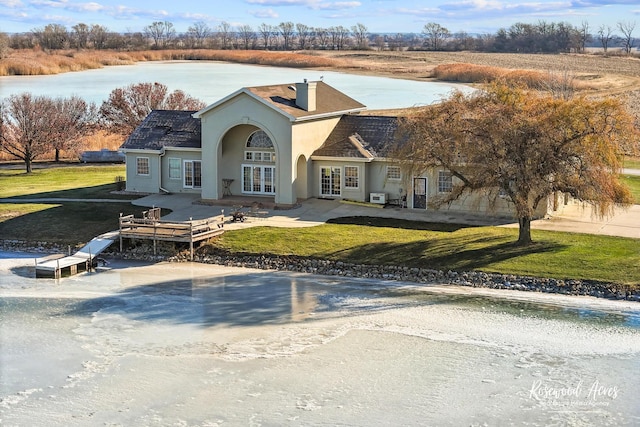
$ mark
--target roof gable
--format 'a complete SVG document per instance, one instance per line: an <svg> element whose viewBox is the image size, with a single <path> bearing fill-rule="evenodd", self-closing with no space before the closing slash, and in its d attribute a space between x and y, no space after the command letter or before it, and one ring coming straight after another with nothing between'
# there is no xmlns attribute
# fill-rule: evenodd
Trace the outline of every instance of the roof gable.
<svg viewBox="0 0 640 427"><path fill-rule="evenodd" d="M322 81L317 81L316 86L316 110L308 111L296 105L296 85L293 83L251 87L243 88L212 104L194 114L198 118L219 106L240 95L245 94L288 117L291 121L306 120L326 116L335 116L364 110L366 106L357 101Z"/></svg>
<svg viewBox="0 0 640 427"><path fill-rule="evenodd" d="M312 156L333 157L358 158L372 159L385 156L393 142L398 141L398 117L376 116L344 115L321 147L314 152Z"/></svg>
<svg viewBox="0 0 640 427"><path fill-rule="evenodd" d="M133 149L160 150L166 147L193 148L201 148L201 126L200 119L193 117L194 111L170 110L153 110L149 114L124 142L119 149Z"/></svg>

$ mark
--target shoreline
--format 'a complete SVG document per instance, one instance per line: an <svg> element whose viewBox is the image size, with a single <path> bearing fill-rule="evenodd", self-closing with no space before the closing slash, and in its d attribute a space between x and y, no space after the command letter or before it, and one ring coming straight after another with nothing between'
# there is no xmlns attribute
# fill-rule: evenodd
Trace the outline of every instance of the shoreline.
<svg viewBox="0 0 640 427"><path fill-rule="evenodd" d="M399 266L358 264L294 256L231 254L221 252L214 254L195 254L193 263L208 264L221 266L338 277L413 283L421 285L458 286L467 288L517 291L525 293L541 293L571 296L587 296L604 300L617 301L640 302L640 289L632 289L631 285L602 282L591 280L546 278L500 273L490 273L479 271L449 271ZM102 258L144 262L156 262L183 263L190 262L188 254L182 253L167 255L150 255L147 248L143 246L136 250L123 253L105 251ZM5 253L44 254L42 258L67 252L60 246L38 241L36 245L30 245L26 242L1 240L0 251Z"/></svg>

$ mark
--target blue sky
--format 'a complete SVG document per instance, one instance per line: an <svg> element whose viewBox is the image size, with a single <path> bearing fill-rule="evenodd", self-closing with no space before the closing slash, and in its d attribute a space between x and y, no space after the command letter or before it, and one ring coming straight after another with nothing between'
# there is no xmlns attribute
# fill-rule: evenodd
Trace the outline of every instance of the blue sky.
<svg viewBox="0 0 640 427"><path fill-rule="evenodd" d="M549 22L568 22L576 26L587 21L593 33L603 24L615 29L618 22L640 22L640 0L601 1L597 0L458 0L452 1L430 0L194 0L140 0L136 1L116 0L0 0L0 32L26 32L50 23L62 24L69 28L79 22L105 25L110 31L140 31L154 21L170 21L178 32L184 31L194 22L203 21L214 28L224 21L234 26L249 25L256 29L262 23L273 25L288 21L316 27L344 26L348 28L358 23L364 24L371 33L420 32L427 22L436 22L454 32L491 33L517 22L537 23L541 20Z"/></svg>

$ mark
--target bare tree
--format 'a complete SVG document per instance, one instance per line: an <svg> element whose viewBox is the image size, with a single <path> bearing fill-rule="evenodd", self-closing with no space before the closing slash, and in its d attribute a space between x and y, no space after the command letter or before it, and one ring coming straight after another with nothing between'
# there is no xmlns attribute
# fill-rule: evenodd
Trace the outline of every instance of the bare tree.
<svg viewBox="0 0 640 427"><path fill-rule="evenodd" d="M609 43L613 37L612 32L612 28L609 26L601 25L598 30L598 36L605 54L606 56L608 49Z"/></svg>
<svg viewBox="0 0 640 427"><path fill-rule="evenodd" d="M90 33L90 39L95 49L104 49L106 46L106 44L108 37L109 32L106 26L95 24L91 26Z"/></svg>
<svg viewBox="0 0 640 427"><path fill-rule="evenodd" d="M0 149L17 159L24 161L26 173L32 173L32 162L37 158L45 154L51 150L50 140L53 135L50 118L54 116L54 107L51 99L43 96L34 96L28 92L17 95L11 95L7 101L0 103Z"/></svg>
<svg viewBox="0 0 640 427"><path fill-rule="evenodd" d="M53 50L58 49L62 49L68 46L69 40L68 32L64 26L59 24L49 24L42 28L37 28L32 30L32 32L43 49L48 49Z"/></svg>
<svg viewBox="0 0 640 427"><path fill-rule="evenodd" d="M308 48L309 41L312 33L311 28L305 24L297 23L296 25L296 29L298 36L298 41L299 49L304 50Z"/></svg>
<svg viewBox="0 0 640 427"><path fill-rule="evenodd" d="M203 48L207 40L211 35L212 32L211 29L206 22L198 21L193 24L188 28L186 36L192 46L196 48Z"/></svg>
<svg viewBox="0 0 640 427"><path fill-rule="evenodd" d="M72 27L73 33L73 38L76 49L84 49L88 47L90 28L87 24L82 23L78 23Z"/></svg>
<svg viewBox="0 0 640 427"><path fill-rule="evenodd" d="M364 24L358 23L351 27L351 31L354 36L356 48L360 50L364 50L368 48L368 29Z"/></svg>
<svg viewBox="0 0 640 427"><path fill-rule="evenodd" d="M220 39L222 48L224 49L228 49L230 45L231 39L231 26L228 22L224 21L218 26L217 34Z"/></svg>
<svg viewBox="0 0 640 427"><path fill-rule="evenodd" d="M241 25L238 29L238 34L242 43L244 49L247 50L252 49L256 40L256 34L250 25Z"/></svg>
<svg viewBox="0 0 640 427"><path fill-rule="evenodd" d="M336 27L330 27L328 30L332 45L332 49L337 50L343 50L347 39L349 35L349 30L341 25Z"/></svg>
<svg viewBox="0 0 640 427"><path fill-rule="evenodd" d="M267 51L273 38L274 34L278 30L271 25L270 24L262 23L258 29L260 33L262 41L263 47Z"/></svg>
<svg viewBox="0 0 640 427"><path fill-rule="evenodd" d="M55 160L57 163L60 159L60 151L77 149L83 137L88 135L95 131L96 119L96 109L95 104L88 103L76 95L69 98L57 98L52 100L53 104L51 115L49 118L51 131L50 144L55 151Z"/></svg>
<svg viewBox="0 0 640 427"><path fill-rule="evenodd" d="M320 49L326 49L331 39L329 29L319 27L315 29L315 30L317 42L318 42Z"/></svg>
<svg viewBox="0 0 640 427"><path fill-rule="evenodd" d="M181 91L168 92L168 87L160 83L139 83L115 89L110 93L108 100L104 101L99 111L101 117L112 132L124 135L129 135L151 111L156 109L185 110L197 110L202 108L206 105L204 102L190 96Z"/></svg>
<svg viewBox="0 0 640 427"><path fill-rule="evenodd" d="M589 31L589 23L586 21L582 21L580 28L577 30L579 51L582 53L586 53L586 44L591 41L592 37Z"/></svg>
<svg viewBox="0 0 640 427"><path fill-rule="evenodd" d="M283 50L291 50L294 34L294 22L283 22L278 25L279 31L283 39Z"/></svg>
<svg viewBox="0 0 640 427"><path fill-rule="evenodd" d="M176 34L174 27L172 23L167 21L156 21L149 25L144 28L144 32L147 37L153 40L153 47L160 49L167 47L171 42L175 38Z"/></svg>
<svg viewBox="0 0 640 427"><path fill-rule="evenodd" d="M617 23L617 26L623 35L623 45L624 51L627 55L631 55L631 51L634 46L634 40L632 34L635 28L636 23L629 21L622 21Z"/></svg>
<svg viewBox="0 0 640 427"><path fill-rule="evenodd" d="M442 49L446 40L450 35L450 31L446 28L437 23L431 22L425 25L423 29L423 34L425 37L425 44L427 45L428 49L436 51Z"/></svg>

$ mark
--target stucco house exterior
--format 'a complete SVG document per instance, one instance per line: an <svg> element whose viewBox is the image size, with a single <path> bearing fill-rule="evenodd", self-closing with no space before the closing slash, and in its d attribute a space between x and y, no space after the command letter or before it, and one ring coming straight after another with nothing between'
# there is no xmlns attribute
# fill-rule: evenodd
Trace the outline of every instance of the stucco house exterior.
<svg viewBox="0 0 640 427"><path fill-rule="evenodd" d="M385 158L386 151L397 136L398 117L367 115L365 106L322 81L305 82L242 88L199 111L152 111L122 145L121 150L126 156L126 187L128 191L148 193L198 193L203 201L214 202L232 196L264 198L281 207L291 207L301 200L312 198L327 198L379 203L397 203L411 209L432 209L428 201L440 193L450 191L454 178L445 170L434 169L421 176L404 176L401 167ZM452 210L482 212L493 215L512 215L513 209L505 199L490 208L480 195L470 195L444 208Z"/></svg>

